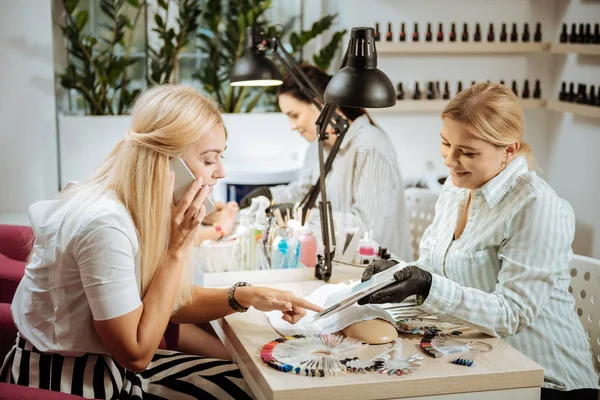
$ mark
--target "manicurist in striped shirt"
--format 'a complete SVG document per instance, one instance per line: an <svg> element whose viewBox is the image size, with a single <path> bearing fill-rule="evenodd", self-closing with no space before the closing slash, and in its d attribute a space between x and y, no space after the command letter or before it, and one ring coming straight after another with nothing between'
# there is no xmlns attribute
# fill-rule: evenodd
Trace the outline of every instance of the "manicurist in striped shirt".
<svg viewBox="0 0 600 400"><path fill-rule="evenodd" d="M343 228L360 229L372 232L375 241L401 259L412 261L411 238L404 194L402 177L394 147L388 136L372 122L364 110L359 108L340 107L338 111L349 120L350 125L326 179L327 196L331 204L338 226ZM291 77L288 77L278 89L278 100L280 108L289 118L293 129L299 132L305 139L311 143L307 151L301 176L298 180L287 185L272 187L261 187L252 192L239 203L241 208L248 206L252 197L263 195L272 200L275 204L296 203L302 200L319 177L319 171L316 123L319 111ZM301 69L319 91L323 94L331 77L316 67L304 64ZM326 154L338 139L336 135L329 135L329 139L324 144ZM318 220L318 213L315 208L310 216L312 221Z"/></svg>
<svg viewBox="0 0 600 400"><path fill-rule="evenodd" d="M422 296L421 309L450 321L469 325L489 335L499 337L545 368L542 400L557 399L598 400L598 375L594 369L590 344L574 310L575 302L568 290L570 280L569 265L572 255L571 244L574 238L575 218L571 206L557 195L548 184L533 172L533 161L530 148L522 139L524 128L522 110L515 95L503 85L480 83L458 94L446 107L442 114L441 153L450 172L436 205L435 219L421 239L419 260L395 274L395 283L370 296L364 302L377 303L398 302L413 294ZM382 261L367 267L363 279L392 266L396 262Z"/></svg>

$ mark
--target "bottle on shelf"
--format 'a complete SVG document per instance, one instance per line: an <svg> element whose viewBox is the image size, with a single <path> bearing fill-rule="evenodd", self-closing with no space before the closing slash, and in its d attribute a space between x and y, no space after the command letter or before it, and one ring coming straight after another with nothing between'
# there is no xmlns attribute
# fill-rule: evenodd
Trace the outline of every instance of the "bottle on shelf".
<svg viewBox="0 0 600 400"><path fill-rule="evenodd" d="M441 98L441 96L440 81L435 81L435 98L437 99Z"/></svg>
<svg viewBox="0 0 600 400"><path fill-rule="evenodd" d="M379 27L379 23L376 23L376 25L374 33L374 40L376 41L380 41L380 34Z"/></svg>
<svg viewBox="0 0 600 400"><path fill-rule="evenodd" d="M417 42L419 41L418 24L419 23L414 23L414 30L412 34L412 40L413 42Z"/></svg>
<svg viewBox="0 0 600 400"><path fill-rule="evenodd" d="M518 97L518 91L517 84L516 80L513 80L512 83L512 87L511 89L516 96Z"/></svg>
<svg viewBox="0 0 600 400"><path fill-rule="evenodd" d="M594 26L594 33L592 39L592 43L595 44L600 44L600 25L599 23L595 23ZM599 91L599 98L600 96L600 89Z"/></svg>
<svg viewBox="0 0 600 400"><path fill-rule="evenodd" d="M503 23L502 26L502 28L500 36L500 42L506 42L507 40L507 28L506 23Z"/></svg>
<svg viewBox="0 0 600 400"><path fill-rule="evenodd" d="M481 33L480 24L478 23L476 23L476 27L474 35L474 41L476 42L480 42L481 40Z"/></svg>
<svg viewBox="0 0 600 400"><path fill-rule="evenodd" d="M512 29L510 37L510 41L512 42L516 42L518 41L517 24L515 23L512 24Z"/></svg>
<svg viewBox="0 0 600 400"><path fill-rule="evenodd" d="M427 29L425 38L426 42L431 42L432 40L432 34L431 27L431 23L428 23L427 25Z"/></svg>
<svg viewBox="0 0 600 400"><path fill-rule="evenodd" d="M586 84L578 84L578 92L575 99L575 103L580 104L587 104Z"/></svg>
<svg viewBox="0 0 600 400"><path fill-rule="evenodd" d="M388 22L388 29L386 33L386 41L389 42L393 41L392 26L391 22Z"/></svg>
<svg viewBox="0 0 600 400"><path fill-rule="evenodd" d="M598 100L596 97L595 87L594 85L590 85L590 89L588 97L588 105L592 106L596 105L596 104Z"/></svg>
<svg viewBox="0 0 600 400"><path fill-rule="evenodd" d="M462 42L466 42L470 39L468 39L469 36L468 31L468 27L467 23L464 23L463 26L463 31L461 36L461 40Z"/></svg>
<svg viewBox="0 0 600 400"><path fill-rule="evenodd" d="M578 43L579 39L578 41L579 38L576 31L577 28L575 23L572 23L571 28L571 32L569 38L569 43Z"/></svg>
<svg viewBox="0 0 600 400"><path fill-rule="evenodd" d="M397 86L397 100L404 100L405 96L403 88L403 83L401 82L399 82Z"/></svg>
<svg viewBox="0 0 600 400"><path fill-rule="evenodd" d="M405 25L404 21L401 25L401 30L399 36L399 41L401 42L405 42L406 40Z"/></svg>
<svg viewBox="0 0 600 400"><path fill-rule="evenodd" d="M457 88L457 94L461 92L463 89L462 81L458 81Z"/></svg>
<svg viewBox="0 0 600 400"><path fill-rule="evenodd" d="M569 90L566 97L566 101L569 102L574 102L576 97L576 95L574 89L574 84L572 81L569 85Z"/></svg>
<svg viewBox="0 0 600 400"><path fill-rule="evenodd" d="M584 43L585 41L585 27L583 23L580 23L579 25L578 38L578 42L580 43Z"/></svg>
<svg viewBox="0 0 600 400"><path fill-rule="evenodd" d="M536 99L540 99L542 95L541 88L541 84L539 79L536 79L535 84L535 86L533 94L533 98Z"/></svg>
<svg viewBox="0 0 600 400"><path fill-rule="evenodd" d="M529 81L527 78L524 82L524 86L521 97L524 99L526 99L530 98Z"/></svg>
<svg viewBox="0 0 600 400"><path fill-rule="evenodd" d="M437 35L437 41L439 42L443 42L444 38L443 29L443 25L444 24L440 23L439 24Z"/></svg>
<svg viewBox="0 0 600 400"><path fill-rule="evenodd" d="M444 91L442 97L445 101L446 100L450 99L449 82L447 81L445 81L444 86ZM593 89L593 86L592 87Z"/></svg>
<svg viewBox="0 0 600 400"><path fill-rule="evenodd" d="M471 81L471 86L474 86L477 82L474 80Z"/></svg>
<svg viewBox="0 0 600 400"><path fill-rule="evenodd" d="M530 38L529 27L528 23L524 23L524 29L522 35L522 42L529 42Z"/></svg>
<svg viewBox="0 0 600 400"><path fill-rule="evenodd" d="M413 100L420 100L421 98L421 93L419 87L419 82L415 82L415 89L413 95Z"/></svg>
<svg viewBox="0 0 600 400"><path fill-rule="evenodd" d="M505 86L505 84L504 80L501 79L499 83L500 83L500 84Z"/></svg>
<svg viewBox="0 0 600 400"><path fill-rule="evenodd" d="M561 33L559 37L559 42L562 43L567 43L568 41L567 24L565 23L562 24L562 29Z"/></svg>
<svg viewBox="0 0 600 400"><path fill-rule="evenodd" d="M542 34L541 27L541 23L537 22L539 23L536 23L536 30L534 34L534 42L539 43L542 41Z"/></svg>
<svg viewBox="0 0 600 400"><path fill-rule="evenodd" d="M456 31L456 27L455 23L452 23L451 26L451 31L449 37L449 41L451 42L455 42L457 38Z"/></svg>
<svg viewBox="0 0 600 400"><path fill-rule="evenodd" d="M426 94L426 98L429 100L431 100L435 99L436 96L435 95L434 82L430 81L429 83L428 81L428 86Z"/></svg>
<svg viewBox="0 0 600 400"><path fill-rule="evenodd" d="M566 83L564 80L561 85L561 90L559 93L559 101L566 101L568 94L566 88Z"/></svg>
<svg viewBox="0 0 600 400"><path fill-rule="evenodd" d="M490 23L487 37L487 41L490 42L494 42L495 38L494 30L494 26L493 23Z"/></svg>
<svg viewBox="0 0 600 400"><path fill-rule="evenodd" d="M591 24L587 23L585 27L585 36L583 41L581 42L587 44L591 44L592 42L592 37Z"/></svg>

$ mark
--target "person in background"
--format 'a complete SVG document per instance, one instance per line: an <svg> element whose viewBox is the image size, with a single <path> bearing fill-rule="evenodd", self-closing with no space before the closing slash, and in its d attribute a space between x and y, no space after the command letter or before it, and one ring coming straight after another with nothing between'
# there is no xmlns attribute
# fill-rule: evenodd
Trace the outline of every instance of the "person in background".
<svg viewBox="0 0 600 400"><path fill-rule="evenodd" d="M150 88L136 100L132 113L132 125L124 140L118 143L102 166L86 180L65 190L58 200L37 202L30 207L30 219L36 238L29 263L15 294L11 310L19 333L16 342L0 369L0 381L70 393L95 399L165 398L172 399L181 397L251 399L250 392L236 365L232 362L157 349L169 322L193 324L212 320L253 307L259 310L281 310L285 321L295 323L306 314L305 308L318 311L318 307L288 292L238 283L229 289L208 289L194 286L191 277L190 253L205 215L203 202L213 186L225 174L220 159L226 147L226 138L220 113L214 104L191 88L167 85ZM177 205L173 203L174 174L169 170L169 159L181 156L196 178Z"/></svg>
<svg viewBox="0 0 600 400"><path fill-rule="evenodd" d="M350 121L350 126L343 140L326 181L327 195L337 220L344 225L358 227L372 231L373 239L397 257L407 261L412 260L411 238L402 177L394 147L387 135L373 123L364 109L341 107L337 110ZM241 200L240 207L244 208L249 205L252 198L262 195L270 199L275 205L299 202L319 179L317 132L315 124L320 112L307 96L302 92L292 77L288 76L278 90L277 95L280 109L289 117L292 129L297 131L310 143L299 179L287 185L257 188ZM301 69L320 92L323 93L332 76L313 66L302 65ZM324 144L326 152L331 149L338 137L332 134ZM314 209L313 216L319 215ZM380 196L384 191L387 196Z"/></svg>
<svg viewBox="0 0 600 400"><path fill-rule="evenodd" d="M416 295L423 311L457 323L466 324L495 337L499 337L545 368L541 400L565 399L598 400L598 375L594 370L591 349L584 330L574 310L576 302L568 290L570 282L569 263L573 254L571 247L575 229L575 216L569 203L559 197L545 181L536 175L530 147L523 141L524 125L522 110L516 96L502 84L479 83L461 92L442 111L441 154L450 173L437 201L434 221L421 238L419 259L393 275L397 282L365 298L360 303L379 303L400 302L410 295ZM396 264L389 260L376 262L365 270L363 280Z"/></svg>

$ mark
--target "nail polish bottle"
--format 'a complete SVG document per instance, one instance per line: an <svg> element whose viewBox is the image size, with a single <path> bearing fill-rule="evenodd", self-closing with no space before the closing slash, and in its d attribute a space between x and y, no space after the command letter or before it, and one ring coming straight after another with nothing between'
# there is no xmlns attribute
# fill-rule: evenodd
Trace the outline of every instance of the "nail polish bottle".
<svg viewBox="0 0 600 400"><path fill-rule="evenodd" d="M597 101L595 87L594 85L590 85L590 89L588 97L588 101L587 104L591 106L597 105L596 104Z"/></svg>
<svg viewBox="0 0 600 400"><path fill-rule="evenodd" d="M404 93L403 86L402 82L399 82L397 86L397 100L404 100L405 97Z"/></svg>
<svg viewBox="0 0 600 400"><path fill-rule="evenodd" d="M463 86L461 81L458 81L457 88L457 94L461 92L463 90Z"/></svg>
<svg viewBox="0 0 600 400"><path fill-rule="evenodd" d="M449 37L450 42L455 42L457 38L456 31L456 27L455 23L452 23L451 26L451 31Z"/></svg>
<svg viewBox="0 0 600 400"><path fill-rule="evenodd" d="M499 84L500 82L500 84L505 86L505 84L504 80L500 80Z"/></svg>
<svg viewBox="0 0 600 400"><path fill-rule="evenodd" d="M379 23L376 23L376 25L374 35L374 40L376 41L380 41L380 40Z"/></svg>
<svg viewBox="0 0 600 400"><path fill-rule="evenodd" d="M600 24L598 23L597 22L594 26L594 32L592 40L593 45L594 44L600 44ZM599 92L599 96L597 97L600 97L600 89Z"/></svg>
<svg viewBox="0 0 600 400"><path fill-rule="evenodd" d="M575 99L575 103L580 104L587 104L586 84L578 84L578 92Z"/></svg>
<svg viewBox="0 0 600 400"><path fill-rule="evenodd" d="M476 23L476 28L474 36L474 41L476 42L480 42L481 40L481 33L480 24L478 23Z"/></svg>
<svg viewBox="0 0 600 400"><path fill-rule="evenodd" d="M428 23L427 26L426 36L425 38L426 42L431 42L432 40L432 34L431 27L431 23Z"/></svg>
<svg viewBox="0 0 600 400"><path fill-rule="evenodd" d="M430 81L428 84L428 88L427 90L426 97L428 100L432 100L435 99L434 83Z"/></svg>
<svg viewBox="0 0 600 400"><path fill-rule="evenodd" d="M530 97L529 82L527 79L524 82L524 86L521 97L524 99L528 99Z"/></svg>
<svg viewBox="0 0 600 400"><path fill-rule="evenodd" d="M386 33L386 41L388 42L392 42L393 40L392 29L392 25L390 21L388 24L388 29Z"/></svg>
<svg viewBox="0 0 600 400"><path fill-rule="evenodd" d="M401 26L401 30L399 36L399 40L400 42L404 42L406 41L405 24L406 23L402 23Z"/></svg>
<svg viewBox="0 0 600 400"><path fill-rule="evenodd" d="M541 88L541 83L539 79L536 79L535 84L535 86L533 94L533 98L536 99L540 99L542 95Z"/></svg>
<svg viewBox="0 0 600 400"><path fill-rule="evenodd" d="M562 25L562 30L559 38L559 42L562 43L567 43L568 41L567 25L568 24L564 23Z"/></svg>
<svg viewBox="0 0 600 400"><path fill-rule="evenodd" d="M506 23L503 23L502 26L502 28L500 36L500 42L506 42L507 40L507 30Z"/></svg>
<svg viewBox="0 0 600 400"><path fill-rule="evenodd" d="M463 31L461 36L461 40L462 42L466 42L469 40L468 37L468 27L467 23L464 23L463 26Z"/></svg>
<svg viewBox="0 0 600 400"><path fill-rule="evenodd" d="M441 23L439 23L438 31L437 36L437 41L439 42L443 42L444 38L443 29L443 24Z"/></svg>
<svg viewBox="0 0 600 400"><path fill-rule="evenodd" d="M412 41L414 42L418 42L419 40L418 25L416 22L414 25L414 30L412 34Z"/></svg>
<svg viewBox="0 0 600 400"><path fill-rule="evenodd" d="M474 86L476 83L476 81L474 80L471 81L471 86Z"/></svg>
<svg viewBox="0 0 600 400"><path fill-rule="evenodd" d="M569 38L569 43L578 43L579 39L579 38L576 31L577 28L575 23L574 22L571 26L571 32Z"/></svg>
<svg viewBox="0 0 600 400"><path fill-rule="evenodd" d="M585 27L583 23L582 23L580 24L579 25L578 38L578 42L580 43L584 43L585 41Z"/></svg>
<svg viewBox="0 0 600 400"><path fill-rule="evenodd" d="M538 43L542 41L542 34L541 27L541 23L538 22L536 25L536 30L534 34L534 42Z"/></svg>
<svg viewBox="0 0 600 400"><path fill-rule="evenodd" d="M559 93L559 101L566 101L568 94L566 90L566 83L564 80L561 85L561 89Z"/></svg>
<svg viewBox="0 0 600 400"><path fill-rule="evenodd" d="M527 23L524 24L524 29L522 35L522 42L529 42L530 38L529 28Z"/></svg>
<svg viewBox="0 0 600 400"><path fill-rule="evenodd" d="M437 99L441 98L441 92L440 85L440 81L435 81L435 98Z"/></svg>
<svg viewBox="0 0 600 400"><path fill-rule="evenodd" d="M514 94L518 97L518 93L517 84L515 80L513 80L512 83L512 90Z"/></svg>
<svg viewBox="0 0 600 400"><path fill-rule="evenodd" d="M416 82L415 85L415 90L413 94L413 100L420 100L421 98L421 93L419 87L419 82Z"/></svg>
<svg viewBox="0 0 600 400"><path fill-rule="evenodd" d="M591 24L587 23L585 27L585 37L583 43L587 44L591 44L592 43L592 39Z"/></svg>
<svg viewBox="0 0 600 400"><path fill-rule="evenodd" d="M442 98L446 100L450 98L449 84L448 81L445 81L444 86L444 90ZM593 86L592 87L593 89Z"/></svg>
<svg viewBox="0 0 600 400"><path fill-rule="evenodd" d="M513 22L512 29L510 37L510 41L512 42L516 42L518 41L517 24Z"/></svg>
<svg viewBox="0 0 600 400"><path fill-rule="evenodd" d="M494 29L494 27L492 23L490 23L489 28L488 34L487 37L487 41L490 42L494 42L495 38Z"/></svg>
<svg viewBox="0 0 600 400"><path fill-rule="evenodd" d="M567 93L566 100L568 102L574 102L576 97L576 95L574 89L574 84L572 81L569 85L569 92Z"/></svg>

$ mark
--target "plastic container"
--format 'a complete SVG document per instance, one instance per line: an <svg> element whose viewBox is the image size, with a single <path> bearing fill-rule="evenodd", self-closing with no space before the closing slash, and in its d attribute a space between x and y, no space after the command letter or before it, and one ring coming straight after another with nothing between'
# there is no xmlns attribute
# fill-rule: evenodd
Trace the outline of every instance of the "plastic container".
<svg viewBox="0 0 600 400"><path fill-rule="evenodd" d="M305 227L299 239L300 247L300 255L299 259L302 264L310 268L314 268L317 263L317 244L316 239L309 227Z"/></svg>

